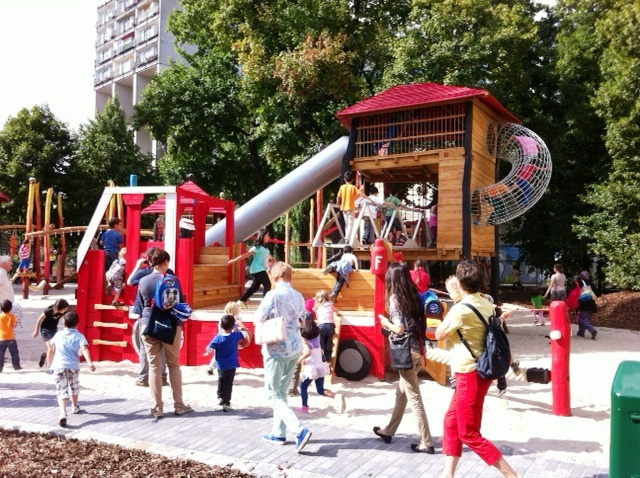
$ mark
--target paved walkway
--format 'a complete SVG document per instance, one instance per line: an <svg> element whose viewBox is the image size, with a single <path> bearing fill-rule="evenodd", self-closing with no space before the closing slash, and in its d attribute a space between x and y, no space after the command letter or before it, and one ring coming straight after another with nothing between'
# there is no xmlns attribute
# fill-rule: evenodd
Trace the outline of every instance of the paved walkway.
<svg viewBox="0 0 640 478"><path fill-rule="evenodd" d="M256 408L225 413L217 409L198 407L194 413L180 417L169 414L157 422L148 415L149 400L124 399L116 396L81 394L82 413L70 416L68 429L57 427L57 412L54 393L50 385L35 383L3 383L0 376L0 424L3 428L52 433L80 439L93 439L146 450L172 457L182 457L222 466L229 465L258 476L301 477L327 476L344 477L370 477L403 476L440 477L445 457L441 454L431 455L413 453L409 448L412 437L400 435L395 437L391 445L387 445L370 433L322 425L311 426L313 435L302 454L296 454L291 436L285 446L272 445L261 440L260 435L271 427L271 412L270 408ZM607 469L533 457L525 451L501 447L505 457L523 478L570 478L577 477L604 478L609 476ZM456 476L468 478L488 478L501 476L478 459L475 454L465 449ZM435 444L439 453L441 444L438 440Z"/></svg>

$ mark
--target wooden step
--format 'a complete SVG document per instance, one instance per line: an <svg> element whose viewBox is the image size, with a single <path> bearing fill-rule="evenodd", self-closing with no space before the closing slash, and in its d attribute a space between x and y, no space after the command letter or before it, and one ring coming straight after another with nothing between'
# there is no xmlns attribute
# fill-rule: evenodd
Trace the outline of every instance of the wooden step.
<svg viewBox="0 0 640 478"><path fill-rule="evenodd" d="M196 264L194 267L194 274L193 279L195 284L200 285L206 284L207 285L225 285L228 283L229 271L227 265L205 264Z"/></svg>
<svg viewBox="0 0 640 478"><path fill-rule="evenodd" d="M207 264L226 265L229 259L229 247L215 247L209 246L207 247L201 247L199 250L199 264Z"/></svg>
<svg viewBox="0 0 640 478"><path fill-rule="evenodd" d="M236 285L225 285L221 286L216 286L206 287L198 286L194 288L192 308L196 309L213 305L224 304L232 300L237 300L239 295L239 287Z"/></svg>

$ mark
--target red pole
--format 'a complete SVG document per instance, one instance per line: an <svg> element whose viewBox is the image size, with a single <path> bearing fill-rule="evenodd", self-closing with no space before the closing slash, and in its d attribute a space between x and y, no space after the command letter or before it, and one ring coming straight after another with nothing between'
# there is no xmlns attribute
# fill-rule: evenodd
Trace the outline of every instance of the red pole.
<svg viewBox="0 0 640 478"><path fill-rule="evenodd" d="M570 401L570 378L569 367L571 330L569 321L568 308L564 301L552 301L549 311L551 324L550 341L552 365L551 371L552 391L552 411L554 415L563 416L571 416Z"/></svg>
<svg viewBox="0 0 640 478"><path fill-rule="evenodd" d="M373 360L373 374L378 378L383 379L385 374L386 338L381 332L381 327L379 315L385 315L385 276L387 268L387 252L382 239L376 239L373 247L371 251L371 271L375 278L374 301L374 344L376 348L374 355L372 352Z"/></svg>

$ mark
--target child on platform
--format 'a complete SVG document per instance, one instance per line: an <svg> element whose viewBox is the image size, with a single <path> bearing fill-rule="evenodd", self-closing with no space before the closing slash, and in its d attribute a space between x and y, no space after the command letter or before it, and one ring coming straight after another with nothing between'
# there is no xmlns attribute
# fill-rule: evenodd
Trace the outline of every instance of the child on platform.
<svg viewBox="0 0 640 478"><path fill-rule="evenodd" d="M332 354L333 338L335 331L335 315L342 317L341 313L335 309L334 304L329 298L328 293L324 290L319 290L315 296L315 301L314 310L320 333L319 339L324 361L330 363Z"/></svg>
<svg viewBox="0 0 640 478"><path fill-rule="evenodd" d="M303 413L308 413L308 388L312 381L315 381L316 390L319 395L325 396L334 399L336 408L338 413L343 413L345 408L345 402L343 394L336 394L329 390L324 388L324 377L330 373L329 366L323 359L319 341L320 329L310 314L306 313L304 319L301 332L303 340L303 352L297 362L302 365L301 374L301 381L300 392L302 400L302 406L299 410Z"/></svg>
<svg viewBox="0 0 640 478"><path fill-rule="evenodd" d="M339 189L336 198L336 202L340 208L345 224L345 236L344 243L349 243L351 236L354 222L355 202L356 198L364 196L353 183L354 179L354 175L352 171L348 171L343 174L344 184Z"/></svg>
<svg viewBox="0 0 640 478"><path fill-rule="evenodd" d="M118 258L111 265L105 275L107 282L107 291L113 291L114 295L111 305L116 307L125 305L119 301L120 296L124 288L125 280L124 282L126 259L126 247L123 247L118 254Z"/></svg>
<svg viewBox="0 0 640 478"><path fill-rule="evenodd" d="M338 296L342 287L346 282L347 287L349 286L348 281L350 272L358 269L358 262L357 258L353 253L353 248L348 245L344 247L339 259L334 261L335 256L328 260L329 264L324 271L324 274L336 272L336 280L331 293L329 296L329 300L334 301Z"/></svg>
<svg viewBox="0 0 640 478"><path fill-rule="evenodd" d="M234 379L236 370L239 366L238 349L239 345L244 346L250 345L251 336L247 329L241 326L235 331L233 330L236 323L235 318L231 315L227 314L222 316L220 323L223 332L215 336L208 345L204 354L206 356L213 352L215 355L215 365L218 371L218 382L217 395L219 404L224 412L229 412L233 410L230 403Z"/></svg>
<svg viewBox="0 0 640 478"><path fill-rule="evenodd" d="M6 350L9 349L14 370L21 370L19 354L17 343L15 339L14 329L17 326L18 322L14 314L11 312L12 308L12 302L9 300L3 300L0 306L1 311L0 316L0 372L2 372L4 364Z"/></svg>
<svg viewBox="0 0 640 478"><path fill-rule="evenodd" d="M67 427L67 400L71 397L72 409L72 414L80 414L80 408L78 401L80 388L79 383L79 355L82 354L89 365L91 372L95 371L95 367L92 361L88 347L88 342L84 335L77 331L79 320L77 313L68 311L64 316L64 324L65 328L51 339L51 345L53 352L53 359L51 368L54 372L60 414L59 423L61 427Z"/></svg>

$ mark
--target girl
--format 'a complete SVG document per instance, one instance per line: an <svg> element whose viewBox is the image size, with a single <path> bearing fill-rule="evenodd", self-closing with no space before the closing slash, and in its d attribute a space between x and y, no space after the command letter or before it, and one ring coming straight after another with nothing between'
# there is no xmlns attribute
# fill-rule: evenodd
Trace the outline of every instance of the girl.
<svg viewBox="0 0 640 478"><path fill-rule="evenodd" d="M430 285L430 277L427 271L428 269L428 265L426 260L421 258L417 258L414 264L414 270L410 271L411 278L420 294L424 293L429 289Z"/></svg>
<svg viewBox="0 0 640 478"><path fill-rule="evenodd" d="M233 316L235 320L235 324L232 331L236 331L239 327L242 328L244 327L241 320L240 316L241 312L240 307L237 302L229 301L225 306L223 311L223 315L229 315ZM215 369L215 354L210 363L207 372L210 375L214 375ZM222 334L224 331L222 327L223 326L219 326L218 335ZM239 347L240 349L245 347Z"/></svg>
<svg viewBox="0 0 640 478"><path fill-rule="evenodd" d="M228 264L232 264L242 259L249 257L254 256L250 268L250 272L253 278L251 286L237 302L241 308L247 308L245 303L259 288L262 284L264 296L271 288L271 283L267 271L274 262L269 250L266 246L270 237L265 227L259 231L254 246L250 250L234 259L229 260Z"/></svg>
<svg viewBox="0 0 640 478"><path fill-rule="evenodd" d="M47 351L40 356L39 366L42 367L46 363L48 367L51 364L53 349L50 342L54 335L56 334L60 318L68 311L69 305L65 299L59 299L52 305L47 307L44 311L38 318L34 327L33 338L37 338L39 334L45 343Z"/></svg>
<svg viewBox="0 0 640 478"><path fill-rule="evenodd" d="M302 407L299 409L303 413L308 413L308 388L312 381L315 381L317 393L336 400L337 408L338 413L343 413L345 406L344 397L340 394L335 394L330 390L324 388L324 377L330 373L328 365L323 359L319 341L320 331L311 314L305 313L303 321L301 333L303 340L303 352L297 362L302 366L301 377L302 381L301 388Z"/></svg>
<svg viewBox="0 0 640 478"><path fill-rule="evenodd" d="M343 317L341 313L335 310L333 302L329 300L329 294L324 290L319 290L315 296L315 304L313 308L319 328L320 334L320 345L323 355L323 359L326 363L331 361L333 338L335 331L335 325L334 314Z"/></svg>
<svg viewBox="0 0 640 478"><path fill-rule="evenodd" d="M420 443L411 444L411 449L416 452L434 454L435 452L427 418L419 388L418 374L422 367L422 359L423 339L419 322L422 316L420 298L411 277L407 266L400 263L394 263L389 266L385 278L388 310L391 320L381 316L381 325L394 334L401 335L408 331L411 335L411 356L413 365L412 369L399 371L400 377L396 392L396 397L394 409L388 424L383 428L373 427L373 432L387 443L390 443L400 424L408 401L410 404L418 427L420 438Z"/></svg>

